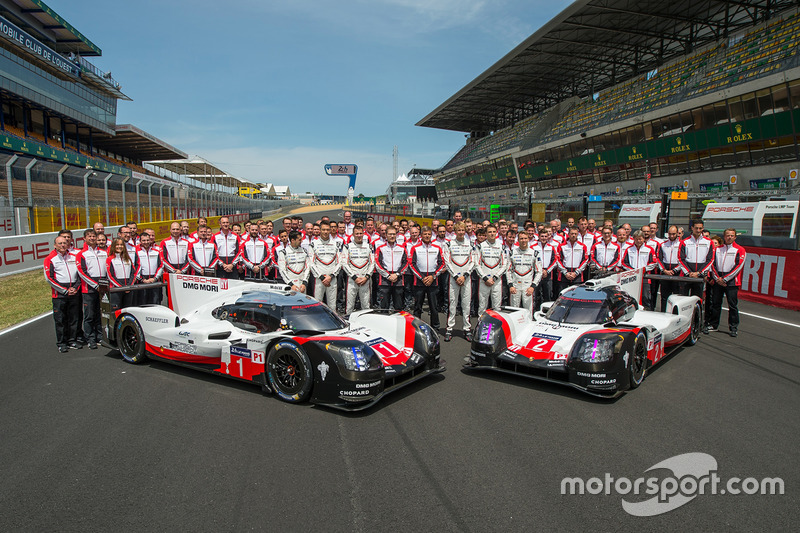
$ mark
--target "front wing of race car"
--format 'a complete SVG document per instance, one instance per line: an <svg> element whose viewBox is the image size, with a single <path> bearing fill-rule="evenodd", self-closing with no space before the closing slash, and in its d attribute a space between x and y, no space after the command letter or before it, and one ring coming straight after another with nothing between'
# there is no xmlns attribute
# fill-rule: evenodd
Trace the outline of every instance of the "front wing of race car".
<svg viewBox="0 0 800 533"><path fill-rule="evenodd" d="M314 387L310 401L316 404L352 411L367 409L389 394L431 375L446 371L440 356L439 338L428 324L406 313L392 314L372 311L357 317L351 317L353 328L346 337L322 336L295 339L308 354L314 368ZM380 364L369 366L369 355L379 360ZM402 338L399 342L390 330L395 328ZM357 360L364 360L366 368L358 368ZM360 323L370 323L371 329L359 327ZM371 354L364 354L364 347Z"/></svg>
<svg viewBox="0 0 800 533"><path fill-rule="evenodd" d="M566 353L555 351L535 351L525 345L510 342L511 334L502 313L485 314L477 326L468 361L465 365L466 369L487 370L516 375L569 386L596 397L613 398L623 394L630 386L629 364L634 353L637 337L646 334L642 328L603 328L583 333ZM591 356L585 358L579 352L586 343L590 345L613 346L613 352L606 353L592 361Z"/></svg>

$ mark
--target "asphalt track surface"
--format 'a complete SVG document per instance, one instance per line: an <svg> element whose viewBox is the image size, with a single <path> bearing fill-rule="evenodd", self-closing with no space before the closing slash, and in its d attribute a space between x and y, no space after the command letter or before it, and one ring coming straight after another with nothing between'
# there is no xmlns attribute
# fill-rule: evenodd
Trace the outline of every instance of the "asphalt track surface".
<svg viewBox="0 0 800 533"><path fill-rule="evenodd" d="M680 350L649 375L641 387L614 401L597 400L568 388L501 374L464 372L460 365L470 346L460 337L442 345L448 371L401 390L366 412L350 414L308 405L286 405L255 387L158 362L132 366L107 349L57 352L50 316L0 336L0 424L0 531L176 531L373 531L688 530L797 531L800 476L797 451L800 434L800 328L743 315L739 338L729 338L727 330L703 336L697 346ZM702 452L715 457L721 479L781 477L785 484L785 495L700 495L675 510L653 517L633 517L623 510L620 500L643 501L649 496L560 495L563 477L639 477L666 474L645 471L660 461L688 452ZM740 310L800 326L800 314L743 301Z"/></svg>

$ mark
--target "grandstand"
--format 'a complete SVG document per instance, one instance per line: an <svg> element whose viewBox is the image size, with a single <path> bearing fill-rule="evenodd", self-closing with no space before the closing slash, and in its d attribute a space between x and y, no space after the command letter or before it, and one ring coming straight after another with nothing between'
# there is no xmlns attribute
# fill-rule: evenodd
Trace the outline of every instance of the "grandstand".
<svg viewBox="0 0 800 533"><path fill-rule="evenodd" d="M529 198L568 202L583 195L624 196L645 193L645 174L651 174L650 189L655 194L679 187L697 191L721 190L745 193L765 179L785 177L798 165L798 133L800 129L800 10L796 1L721 1L665 2L613 0L578 0L423 119L417 125L469 133L468 141L435 175L438 197L458 208L490 203L523 206Z"/></svg>
<svg viewBox="0 0 800 533"><path fill-rule="evenodd" d="M0 0L0 170L7 182L7 195L0 196L0 217L14 221L13 234L28 231L49 231L60 227L79 228L87 226L89 217L112 225L131 218L145 222L192 216L257 210L254 201L238 197L238 186L252 184L228 174L202 158L193 158L155 136L132 125L116 123L117 101L130 99L110 73L101 71L86 58L101 56L102 50L41 0Z"/></svg>

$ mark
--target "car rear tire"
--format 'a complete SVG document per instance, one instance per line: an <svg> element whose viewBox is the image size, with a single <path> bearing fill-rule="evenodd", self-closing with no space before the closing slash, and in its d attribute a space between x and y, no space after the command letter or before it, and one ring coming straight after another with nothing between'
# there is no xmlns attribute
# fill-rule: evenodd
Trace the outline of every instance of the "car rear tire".
<svg viewBox="0 0 800 533"><path fill-rule="evenodd" d="M147 359L144 333L138 321L131 315L125 314L117 321L116 332L117 346L124 360L130 363L135 364L141 363Z"/></svg>
<svg viewBox="0 0 800 533"><path fill-rule="evenodd" d="M633 353L630 359L629 365L630 389L636 389L644 380L647 361L647 342L645 334L640 332L637 336L635 341Z"/></svg>
<svg viewBox="0 0 800 533"><path fill-rule="evenodd" d="M308 356L300 346L290 342L279 342L270 349L266 361L268 383L280 400L292 403L298 403L306 401L310 396L313 385L313 376L311 364Z"/></svg>
<svg viewBox="0 0 800 533"><path fill-rule="evenodd" d="M691 320L690 335L687 341L687 345L692 346L696 344L699 338L701 331L702 314L702 310L700 304L696 304L693 313Z"/></svg>

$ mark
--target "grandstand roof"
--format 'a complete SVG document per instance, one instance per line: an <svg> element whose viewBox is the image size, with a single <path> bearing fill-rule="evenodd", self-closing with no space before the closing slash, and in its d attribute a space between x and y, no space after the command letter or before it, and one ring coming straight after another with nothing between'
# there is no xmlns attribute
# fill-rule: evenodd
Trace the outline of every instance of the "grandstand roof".
<svg viewBox="0 0 800 533"><path fill-rule="evenodd" d="M71 52L85 56L98 56L102 55L101 49L65 20L42 0L10 0L20 8L22 15L29 15L42 25L44 30L50 32L46 40L58 53ZM39 28L29 27L25 29L33 29L40 33Z"/></svg>
<svg viewBox="0 0 800 533"><path fill-rule="evenodd" d="M586 96L648 71L674 58L684 55L701 46L732 36L784 10L796 7L796 0L672 0L577 0L415 125L464 132L482 132L495 131L511 125L572 96Z"/></svg>
<svg viewBox="0 0 800 533"><path fill-rule="evenodd" d="M146 161L147 164L170 172L208 184L218 184L224 186L237 188L242 185L250 186L255 185L253 182L232 176L222 170L212 163L195 155L193 158L189 158L165 160L154 160Z"/></svg>
<svg viewBox="0 0 800 533"><path fill-rule="evenodd" d="M93 139L93 145L116 154L127 157L133 161L147 161L156 159L185 158L189 155L162 140L130 124L115 125L115 136L94 134Z"/></svg>

